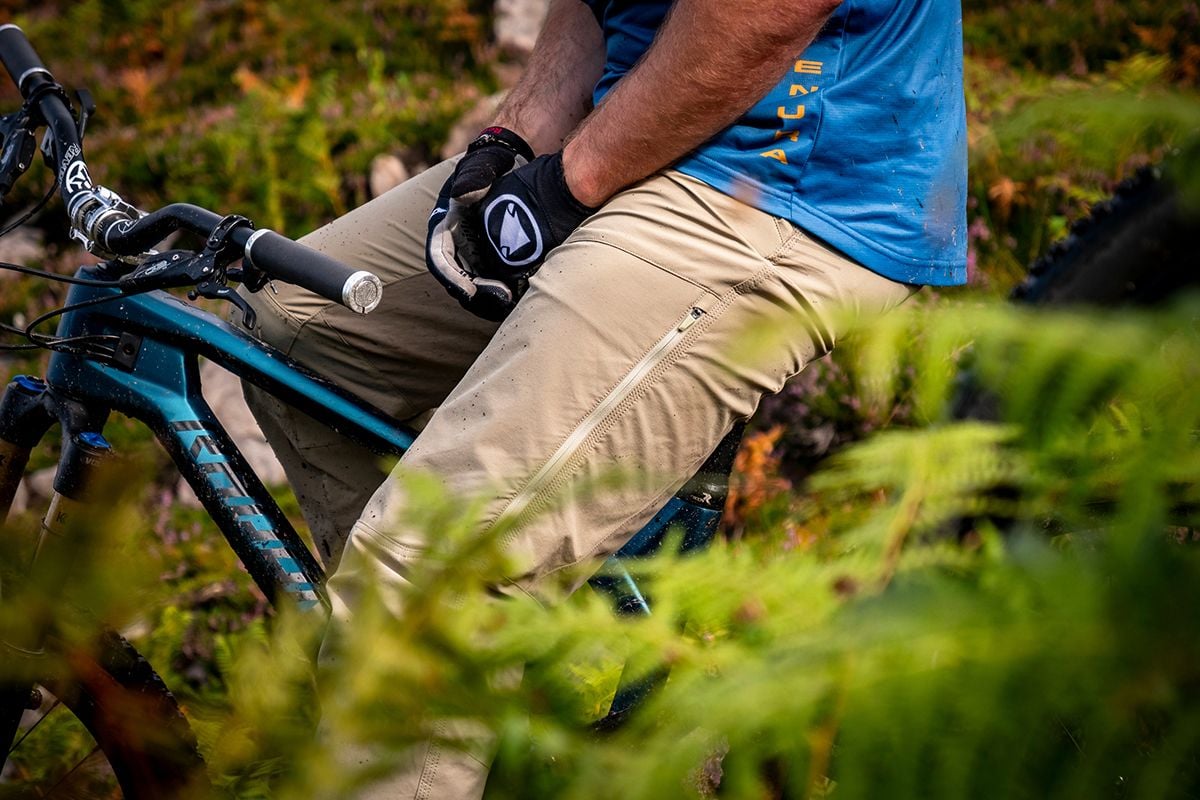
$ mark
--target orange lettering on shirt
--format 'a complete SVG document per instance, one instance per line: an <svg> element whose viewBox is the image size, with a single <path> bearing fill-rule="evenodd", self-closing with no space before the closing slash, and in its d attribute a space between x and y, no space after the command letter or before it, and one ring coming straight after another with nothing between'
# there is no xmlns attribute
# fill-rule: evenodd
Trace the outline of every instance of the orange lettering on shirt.
<svg viewBox="0 0 1200 800"><path fill-rule="evenodd" d="M817 91L819 87L816 86L806 87L799 85L791 85L789 91L789 96L806 95Z"/></svg>
<svg viewBox="0 0 1200 800"><path fill-rule="evenodd" d="M795 112L788 112L785 107L780 106L777 110L777 115L780 119L789 120L797 120L803 118L805 114L805 106L797 106L797 107Z"/></svg>
<svg viewBox="0 0 1200 800"><path fill-rule="evenodd" d="M785 137L789 138L791 142L798 142L798 131L775 131L775 141Z"/></svg>
<svg viewBox="0 0 1200 800"><path fill-rule="evenodd" d="M776 149L760 153L760 156L765 157L772 158L779 161L784 164L788 163L787 157L783 150L779 149Z"/></svg>
<svg viewBox="0 0 1200 800"><path fill-rule="evenodd" d="M823 62L804 60L797 60L795 63L794 72L805 74L822 74L823 66Z"/></svg>

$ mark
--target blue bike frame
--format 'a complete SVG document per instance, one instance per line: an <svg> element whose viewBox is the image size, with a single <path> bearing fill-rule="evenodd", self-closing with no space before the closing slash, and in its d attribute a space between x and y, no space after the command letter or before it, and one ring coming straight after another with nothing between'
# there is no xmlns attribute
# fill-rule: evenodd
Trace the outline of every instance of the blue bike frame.
<svg viewBox="0 0 1200 800"><path fill-rule="evenodd" d="M224 429L201 394L197 356L206 357L341 434L381 454L401 455L413 442L415 434L382 411L353 396L235 326L162 291L124 296L115 288L75 285L68 294L68 305L109 297L107 301L63 314L57 334L64 337L105 334L120 337L113 364L77 353L54 352L46 378L52 390L94 410L101 420L111 408L150 426L261 590L274 602L282 593L304 608L324 603L322 569ZM648 605L620 558L653 552L673 524L685 527L684 548L703 545L716 529L721 512L677 496L607 564L592 584L613 595L622 611L648 613ZM96 268L82 268L79 277L99 278Z"/></svg>

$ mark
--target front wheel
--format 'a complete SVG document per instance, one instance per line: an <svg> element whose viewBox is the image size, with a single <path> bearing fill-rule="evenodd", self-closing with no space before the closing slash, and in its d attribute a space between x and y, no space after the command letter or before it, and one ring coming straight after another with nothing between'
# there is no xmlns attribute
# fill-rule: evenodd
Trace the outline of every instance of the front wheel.
<svg viewBox="0 0 1200 800"><path fill-rule="evenodd" d="M44 680L34 689L43 697L39 708L26 714L0 773L0 800L11 797L68 798L83 797L128 799L208 797L210 787L194 735L173 696L148 662L126 641L113 633L104 633L93 652L61 652L66 668L62 674Z"/></svg>

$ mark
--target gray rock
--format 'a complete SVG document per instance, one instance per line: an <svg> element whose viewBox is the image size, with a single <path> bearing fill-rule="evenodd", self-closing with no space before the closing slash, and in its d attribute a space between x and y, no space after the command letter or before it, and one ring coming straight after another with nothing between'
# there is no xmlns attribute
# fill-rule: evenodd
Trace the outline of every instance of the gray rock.
<svg viewBox="0 0 1200 800"><path fill-rule="evenodd" d="M532 51L538 34L544 22L550 0L497 0L494 7L495 19L495 36L498 47L506 54L521 59L527 58Z"/></svg>
<svg viewBox="0 0 1200 800"><path fill-rule="evenodd" d="M45 254L40 230L28 226L24 226L17 229L0 239L0 261L24 265L36 262L40 262ZM18 273L6 270L0 270L0 281L15 279L19 277Z"/></svg>
<svg viewBox="0 0 1200 800"><path fill-rule="evenodd" d="M27 490L26 502L29 503L50 498L54 492L53 485L57 470L57 466L50 466L27 475L24 484Z"/></svg>
<svg viewBox="0 0 1200 800"><path fill-rule="evenodd" d="M449 158L463 152L466 148L479 134L481 130L492 123L499 105L505 94L501 92L483 98L454 125L441 152L442 159Z"/></svg>
<svg viewBox="0 0 1200 800"><path fill-rule="evenodd" d="M369 176L369 186L371 197L378 197L407 180L410 176L409 170L405 166L401 159L391 154L380 154L372 160Z"/></svg>

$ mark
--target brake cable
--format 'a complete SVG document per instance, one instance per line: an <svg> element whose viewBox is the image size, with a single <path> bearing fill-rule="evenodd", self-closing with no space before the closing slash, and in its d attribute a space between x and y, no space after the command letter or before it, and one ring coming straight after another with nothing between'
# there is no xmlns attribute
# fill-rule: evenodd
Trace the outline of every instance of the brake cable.
<svg viewBox="0 0 1200 800"><path fill-rule="evenodd" d="M115 340L119 342L120 337L110 334L85 334L80 336L68 337L45 337L51 339L49 345L37 344L0 344L0 352L12 352L48 349L75 354L86 355L110 355L103 352L91 350L83 350L70 345L97 343ZM25 336L25 330L19 327L0 322L0 331L16 335Z"/></svg>
<svg viewBox="0 0 1200 800"><path fill-rule="evenodd" d="M43 209L50 201L54 197L59 184L56 177L49 189L37 203L32 207L22 216L13 222L9 223L6 227L0 230L0 237L5 237L26 223L35 215Z"/></svg>
<svg viewBox="0 0 1200 800"><path fill-rule="evenodd" d="M0 262L1 269L44 278L48 280L75 285L98 287L118 287L118 281L89 279L55 273L6 262Z"/></svg>
<svg viewBox="0 0 1200 800"><path fill-rule="evenodd" d="M142 292L136 290L130 293L92 298L85 301L67 305L45 312L34 319L27 325L22 333L31 343L53 350L58 345L68 343L72 341L93 340L105 337L109 340L121 338L110 334L96 334L73 337L61 338L36 333L34 329L40 325L63 314L83 308L123 299Z"/></svg>

